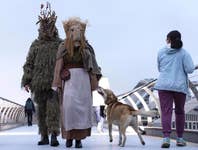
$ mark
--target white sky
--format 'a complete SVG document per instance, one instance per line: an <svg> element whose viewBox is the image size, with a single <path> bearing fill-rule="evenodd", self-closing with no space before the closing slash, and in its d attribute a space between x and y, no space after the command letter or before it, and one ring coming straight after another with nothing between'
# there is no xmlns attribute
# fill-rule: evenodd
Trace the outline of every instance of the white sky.
<svg viewBox="0 0 198 150"><path fill-rule="evenodd" d="M49 0L58 17L57 25L61 39L66 37L61 22L69 17L76 16L89 21L89 26L86 32L86 37L92 45L94 47L98 62L102 69L103 75L109 78L110 86L117 95L132 89L137 82L145 78L156 78L158 75L156 64L157 51L164 46L167 33L171 30L177 29L181 32L183 37L184 47L191 54L195 64L198 64L198 46L197 42L198 30L198 1L196 0L140 0L80 0ZM1 1L0 18L1 23L0 34L1 47L0 48L0 96L23 104L29 95L19 88L23 71L22 67L24 63L31 43L37 36L38 25L35 25L40 9L40 4L47 1L35 0L18 0L16 1Z"/></svg>

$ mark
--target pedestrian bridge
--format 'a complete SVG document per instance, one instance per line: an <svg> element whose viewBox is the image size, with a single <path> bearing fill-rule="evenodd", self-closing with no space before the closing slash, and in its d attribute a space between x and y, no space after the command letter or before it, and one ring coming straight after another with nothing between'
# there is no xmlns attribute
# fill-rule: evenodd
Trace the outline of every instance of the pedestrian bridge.
<svg viewBox="0 0 198 150"><path fill-rule="evenodd" d="M109 141L107 129L104 130L104 133L101 133L101 134L97 132L95 127L93 127L92 130L92 135L84 140L82 141L83 147L83 149L88 150L121 150L119 149L129 150L133 149L134 150L147 150L145 149L152 150L159 150L160 148L162 139L158 137L148 136L144 136L143 134L143 138L146 144L144 146L140 144L140 142L138 136L133 132L130 131L132 130L127 131L127 139L126 144L124 148L119 147L118 144L118 132L116 131L113 132L113 138L114 140L111 144ZM32 126L24 126L0 132L0 149L3 150L45 150L49 149L60 150L66 149L65 144L65 140L63 140L59 135L58 139L60 143L61 144L57 147L52 147L48 145L42 146L38 146L37 143L39 139L40 141L40 137L38 134L37 124ZM198 146L198 144L188 142L186 147L177 147L175 141L176 140L171 140L171 145L170 149L174 150L178 149L179 150L186 150L184 149L193 150L197 150ZM69 149L73 149L75 148L71 148Z"/></svg>
<svg viewBox="0 0 198 150"><path fill-rule="evenodd" d="M52 149L49 145L45 146L37 146L37 142L40 140L40 136L38 134L38 130L36 125L30 126L26 126L26 120L24 112L24 106L21 105L1 97L0 98L0 150L6 150L19 149L21 150L26 149L30 150L59 149L65 149L65 142L59 135L60 146ZM160 118L150 118L152 117L144 118L138 116L138 123L146 130L146 135L143 135L143 138L146 144L145 146L141 145L138 137L130 127L127 131L127 139L125 147L123 149L159 149L161 145L161 125ZM136 88L130 91L125 93L118 96L120 102L128 104L132 106L136 109L143 109L147 110L156 109L160 112L159 101L156 93L153 89L156 80L151 80L141 84ZM190 81L192 96L188 98L185 106L186 116L186 121L184 137L188 142L186 147L181 148L191 150L198 149L198 98L197 85L198 87L198 82L197 75L194 81ZM94 126L92 129L92 136L87 138L83 142L83 149L101 149L106 150L113 149L121 149L118 144L118 133L115 127L113 133L114 137L114 141L110 144L109 142L107 129L106 128L102 134L97 132L96 128ZM171 140L171 149L180 149L175 145L175 140ZM173 121L172 127L175 128L174 116ZM176 138L174 134L173 139Z"/></svg>

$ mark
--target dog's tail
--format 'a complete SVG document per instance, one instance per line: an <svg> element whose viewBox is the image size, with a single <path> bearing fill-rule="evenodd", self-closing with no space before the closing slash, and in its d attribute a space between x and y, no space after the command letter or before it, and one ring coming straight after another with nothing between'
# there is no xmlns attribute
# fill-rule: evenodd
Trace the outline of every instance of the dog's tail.
<svg viewBox="0 0 198 150"><path fill-rule="evenodd" d="M132 114L133 115L138 115L148 117L154 117L159 115L158 111L156 110L144 111L146 110L135 110L137 111L133 111Z"/></svg>

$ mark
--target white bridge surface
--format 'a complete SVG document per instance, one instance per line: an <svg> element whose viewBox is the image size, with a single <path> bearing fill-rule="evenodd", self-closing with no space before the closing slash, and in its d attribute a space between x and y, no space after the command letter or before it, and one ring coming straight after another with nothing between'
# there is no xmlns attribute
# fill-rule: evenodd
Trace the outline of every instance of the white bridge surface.
<svg viewBox="0 0 198 150"><path fill-rule="evenodd" d="M120 149L127 150L143 150L147 149L152 150L156 150L161 149L160 146L161 146L162 138L156 137L147 136L143 135L143 138L146 144L145 146L141 145L138 137L134 132L128 131L127 132L127 139L126 144L124 148L117 145L118 143L118 133L117 131L113 131L113 137L114 141L111 143L109 142L108 133L106 129L105 128L104 133L101 134L97 132L95 127L93 127L92 130L92 135L84 140L82 141L84 150L122 150ZM37 143L40 138L38 134L38 129L36 125L34 125L29 127L25 126L5 131L0 131L0 150L54 150L75 149L74 147L70 148L66 148L65 145L65 140L61 138L61 136L58 137L60 144L58 147L52 147L48 145L42 146L38 146ZM186 147L177 147L175 141L176 140L171 140L171 147L168 149L189 150L198 150L198 144L190 143L188 142Z"/></svg>

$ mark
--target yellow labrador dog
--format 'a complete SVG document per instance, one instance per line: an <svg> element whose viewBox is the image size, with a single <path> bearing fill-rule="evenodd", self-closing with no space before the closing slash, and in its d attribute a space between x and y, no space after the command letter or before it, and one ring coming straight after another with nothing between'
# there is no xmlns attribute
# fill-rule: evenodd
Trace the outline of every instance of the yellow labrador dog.
<svg viewBox="0 0 198 150"><path fill-rule="evenodd" d="M119 146L123 147L125 146L126 138L125 132L127 127L130 126L131 126L138 135L139 138L143 146L145 143L138 129L137 116L137 115L150 116L157 116L159 112L155 111L150 111L136 110L131 106L130 106L117 101L119 100L117 98L111 90L104 89L102 88L98 88L98 92L104 97L105 104L107 105L107 111L106 109L108 123L110 142L114 141L113 140L112 135L112 124L114 124L118 126L119 130Z"/></svg>

